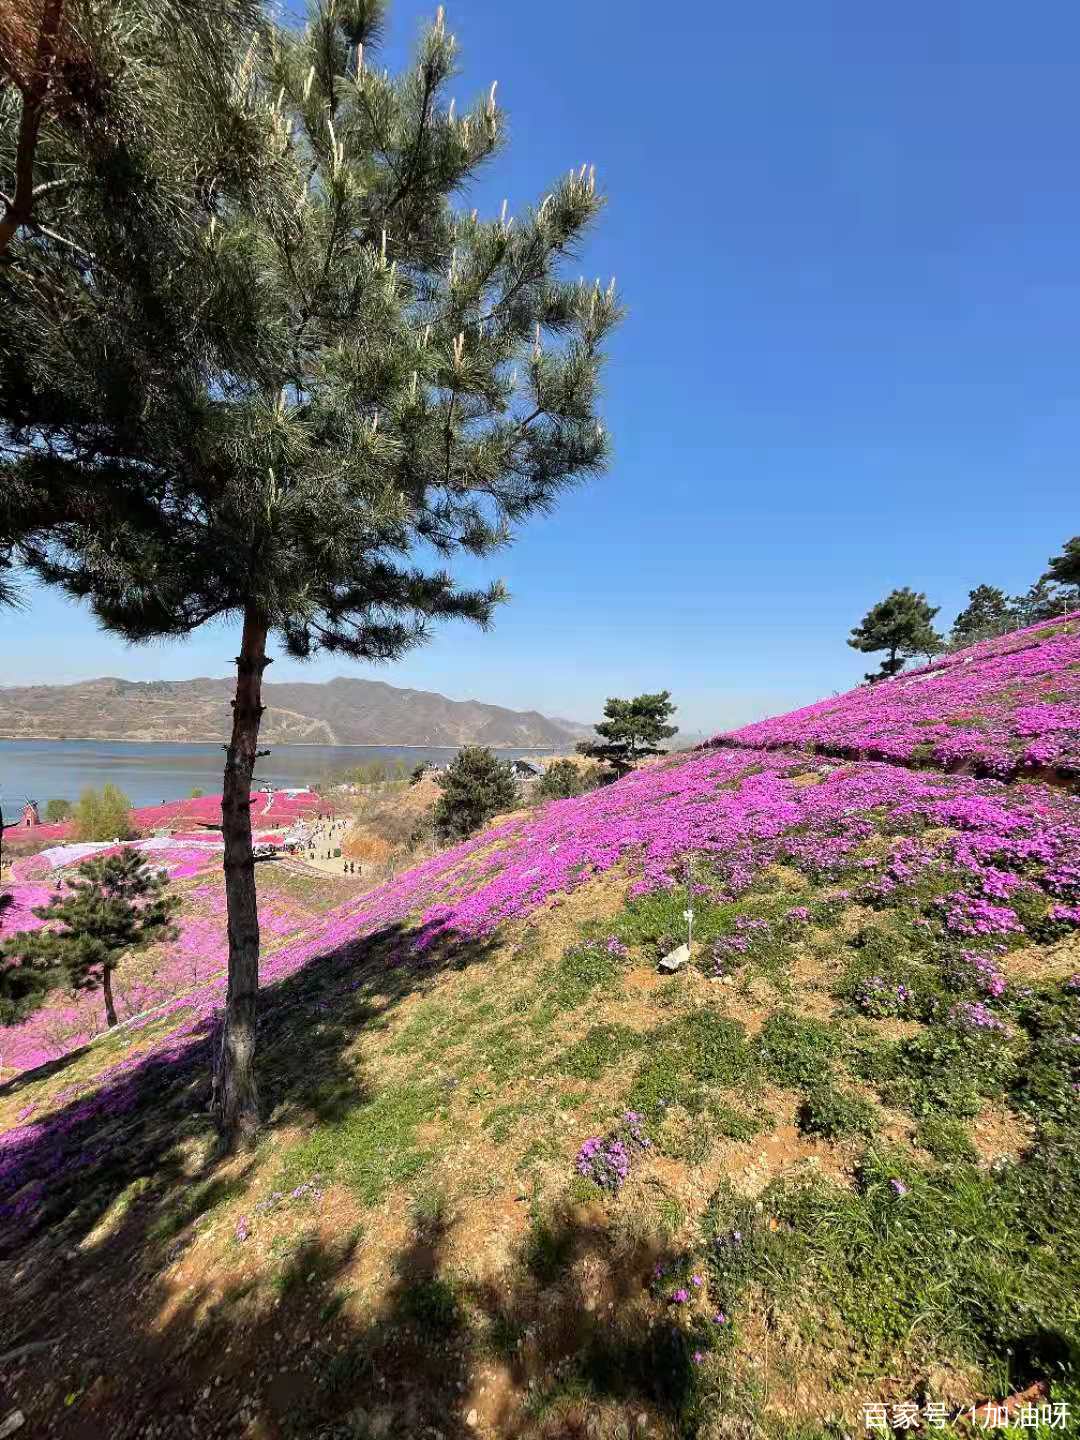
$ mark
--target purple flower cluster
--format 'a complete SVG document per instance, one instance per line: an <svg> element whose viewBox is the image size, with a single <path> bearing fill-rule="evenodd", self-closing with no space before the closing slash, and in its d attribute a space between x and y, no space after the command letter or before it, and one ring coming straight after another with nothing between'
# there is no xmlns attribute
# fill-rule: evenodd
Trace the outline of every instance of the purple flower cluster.
<svg viewBox="0 0 1080 1440"><path fill-rule="evenodd" d="M608 1137L591 1137L584 1142L577 1155L575 1165L579 1174L591 1180L601 1188L617 1191L630 1175L630 1155L622 1141Z"/></svg>
<svg viewBox="0 0 1080 1440"><path fill-rule="evenodd" d="M975 983L992 998L998 998L1003 994L1006 987L1005 978L991 956L967 949L960 951L960 959L970 966ZM1001 953L1005 947L999 945L992 948L995 953Z"/></svg>
<svg viewBox="0 0 1080 1440"><path fill-rule="evenodd" d="M980 1030L1005 1031L1006 1027L1002 1021L990 1012L981 1001L962 1002L952 1007L949 1013L950 1020L960 1028Z"/></svg>
<svg viewBox="0 0 1080 1440"><path fill-rule="evenodd" d="M902 983L893 985L876 974L864 980L856 990L855 999L858 1006L865 1014L873 1018L886 1018L902 1015L911 1005L914 997L910 989Z"/></svg>
<svg viewBox="0 0 1080 1440"><path fill-rule="evenodd" d="M652 1142L644 1132L642 1115L635 1111L626 1111L618 1127L605 1137L592 1137L586 1140L577 1154L575 1166L579 1174L591 1180L602 1189L618 1191L629 1176L633 1157L637 1153L650 1150Z"/></svg>
<svg viewBox="0 0 1080 1440"><path fill-rule="evenodd" d="M1015 911L1007 906L996 905L980 897L972 896L961 890L939 898L937 904L945 910L945 926L952 933L963 936L994 935L1018 932L1023 928Z"/></svg>

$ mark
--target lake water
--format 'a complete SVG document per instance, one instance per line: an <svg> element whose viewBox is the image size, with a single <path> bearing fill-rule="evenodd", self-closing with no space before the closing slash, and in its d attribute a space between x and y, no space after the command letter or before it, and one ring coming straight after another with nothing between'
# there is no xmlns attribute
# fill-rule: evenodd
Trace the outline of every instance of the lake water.
<svg viewBox="0 0 1080 1440"><path fill-rule="evenodd" d="M136 807L185 798L196 786L209 794L221 791L223 754L220 744L128 743L90 740L86 741L0 741L0 799L7 817L29 797L37 801L42 810L50 797L75 801L86 787L100 788L105 782L117 785ZM283 786L308 784L366 762L402 760L411 767L423 761L447 762L457 752L454 748L434 747L285 745L269 747L272 753L258 761L255 781ZM504 759L535 752L522 750L499 751Z"/></svg>

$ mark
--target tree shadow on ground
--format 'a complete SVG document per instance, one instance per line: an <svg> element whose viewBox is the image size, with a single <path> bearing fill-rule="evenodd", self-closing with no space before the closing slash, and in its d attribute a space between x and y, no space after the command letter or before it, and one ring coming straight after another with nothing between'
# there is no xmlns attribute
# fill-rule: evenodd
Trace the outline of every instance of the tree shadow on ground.
<svg viewBox="0 0 1080 1440"><path fill-rule="evenodd" d="M561 1215L558 1269L538 1272L532 1237L521 1245L498 1282L474 1283L456 1276L446 1258L457 1217L440 1210L417 1216L395 1258L392 1277L359 1319L351 1286L365 1240L358 1228L334 1236L312 1224L277 1261L268 1256L258 1271L240 1268L232 1284L210 1274L181 1291L163 1274L144 1276L138 1306L117 1307L115 1295L76 1282L96 1323L79 1343L50 1325L60 1344L0 1370L0 1400L16 1403L60 1437L108 1436L110 1440L241 1434L265 1440L367 1440L371 1437L436 1437L459 1440L479 1434L566 1437L627 1434L646 1418L651 1434L693 1435L701 1415L691 1335L678 1317L647 1305L649 1279L658 1260L671 1258L661 1241L619 1250L617 1266L606 1224L598 1210L579 1207ZM601 1268L607 1277L599 1291L594 1279ZM1 1391L4 1378L14 1383L10 1396Z"/></svg>
<svg viewBox="0 0 1080 1440"><path fill-rule="evenodd" d="M606 1226L594 1215L569 1211L530 1233L501 1284L465 1283L446 1269L446 1242L457 1220L438 1209L418 1219L396 1258L392 1281L357 1320L346 1286L364 1239L351 1227L328 1235L318 1186L306 1180L289 1194L254 1195L255 1174L282 1131L334 1136L336 1126L368 1127L378 1097L353 1049L358 1036L447 969L463 970L488 960L496 942L431 933L417 952L415 932L396 924L321 954L262 992L260 1022L260 1082L266 1130L260 1153L223 1160L215 1156L207 1101L218 1017L199 1017L147 1053L127 1056L102 1077L49 1101L40 1121L10 1135L0 1154L0 1283L13 1298L0 1317L0 1353L43 1345L0 1365L0 1416L14 1403L59 1436L158 1437L244 1433L261 1440L433 1434L456 1440L477 1432L583 1435L588 1416L607 1400L646 1409L668 1429L683 1429L695 1376L679 1327L637 1305L658 1251L649 1245L620 1260L618 1284L599 1297L588 1293L589 1259L608 1255ZM198 1248L230 1202L245 1196L250 1213L289 1203L304 1225L283 1250L252 1270L254 1252L239 1229L224 1247ZM214 1249L216 1273L199 1269L199 1256Z"/></svg>
<svg viewBox="0 0 1080 1440"><path fill-rule="evenodd" d="M99 1075L75 1083L44 1102L40 1120L26 1111L23 1128L6 1135L0 1154L0 1260L33 1244L34 1237L62 1219L65 1245L76 1245L98 1224L113 1202L135 1182L150 1178L166 1203L173 1173L185 1188L201 1183L220 1163L212 1150L213 1129L208 1113L212 1059L220 1031L219 1011L185 1020L184 1000L162 1022L172 1029L146 1052L126 1055ZM395 924L311 958L288 977L265 985L260 995L258 1072L266 1135L289 1123L333 1120L366 1104L371 1095L355 1060L346 1054L366 1026L380 1023L406 997L426 987L438 972L480 964L490 956L495 942L445 933L431 938L423 952L406 959L417 933ZM19 1093L33 1082L58 1075L89 1050L83 1049L0 1086L0 1097ZM201 1144L206 1156L196 1172L191 1170L190 1151ZM143 1031L129 1029L124 1038L138 1043Z"/></svg>

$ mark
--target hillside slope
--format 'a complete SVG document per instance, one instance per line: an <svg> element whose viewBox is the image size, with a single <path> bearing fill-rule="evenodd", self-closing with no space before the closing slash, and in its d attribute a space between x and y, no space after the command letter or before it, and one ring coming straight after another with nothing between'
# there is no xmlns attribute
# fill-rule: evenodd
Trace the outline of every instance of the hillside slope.
<svg viewBox="0 0 1080 1440"><path fill-rule="evenodd" d="M223 1164L213 1157L204 1082L224 990L221 978L173 1002L168 1012L0 1090L0 1281L17 1300L0 1319L0 1351L34 1340L60 1340L0 1371L9 1402L56 1435L246 1434L259 1437L656 1435L814 1440L864 1433L868 1419L959 1437L972 1434L970 1413L998 1434L1052 1440L1080 1415L1080 946L1080 802L1066 772L1078 740L1075 718L1053 729L1055 767L1024 760L1016 675L967 695L963 716L939 672L919 692L919 720L990 734L1012 780L943 770L930 749L888 761L849 757L894 737L906 713L868 715L863 691L723 743L493 829L305 925L267 957L260 1041L267 1137L256 1154ZM1077 659L1052 631L1024 640L1043 706L1071 706ZM694 909L693 963L665 976L656 961L685 935L687 901ZM947 669L975 673L983 651Z"/></svg>
<svg viewBox="0 0 1080 1440"><path fill-rule="evenodd" d="M325 683L269 683L264 686L265 713L262 737L267 743L358 744L441 746L476 744L515 748L569 746L589 730L572 722L551 720L534 711L515 711L474 701L454 701L435 693L393 687L384 682L340 677ZM137 682L105 678L64 686L0 687L0 739L84 739L186 742L220 741L229 732L234 682L230 679Z"/></svg>

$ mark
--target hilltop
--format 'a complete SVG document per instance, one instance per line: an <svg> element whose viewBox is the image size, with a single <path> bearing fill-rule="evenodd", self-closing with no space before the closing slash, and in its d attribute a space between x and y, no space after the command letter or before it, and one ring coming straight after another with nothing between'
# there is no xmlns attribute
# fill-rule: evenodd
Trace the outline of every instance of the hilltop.
<svg viewBox="0 0 1080 1440"><path fill-rule="evenodd" d="M591 730L572 721L549 719L535 711L516 711L475 701L455 701L435 693L395 687L379 681L340 677L324 683L269 683L264 686L265 713L260 739L270 744L457 746L471 744L513 748L568 747ZM76 739L185 742L219 741L229 733L234 680L202 678L185 681L132 682L114 677L60 686L0 687L0 739Z"/></svg>
<svg viewBox="0 0 1080 1440"><path fill-rule="evenodd" d="M592 793L512 819L363 893L334 892L323 915L282 901L288 868L259 867L260 901L294 926L267 947L260 1046L267 1134L256 1154L218 1163L205 1113L207 1069L224 982L218 968L155 1014L0 1089L0 1279L15 1300L0 1320L0 1351L47 1341L0 1369L9 1400L54 1435L295 1437L644 1434L817 1440L864 1432L866 1413L970 1435L956 1415L989 1398L1021 1427L996 1434L1052 1439L1080 1412L1080 1125L1080 799L1076 796L1080 644L1075 617L963 652L931 667L726 736ZM694 906L693 963L668 977L656 961L686 935L686 905ZM176 882L205 904L219 882L207 869Z"/></svg>

